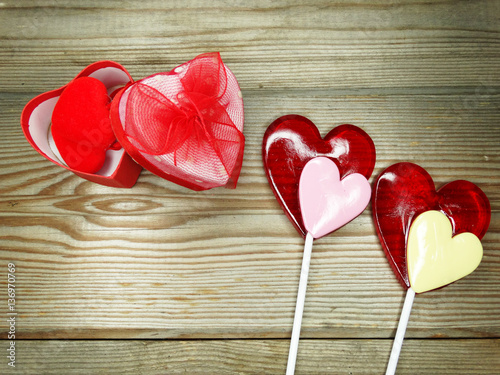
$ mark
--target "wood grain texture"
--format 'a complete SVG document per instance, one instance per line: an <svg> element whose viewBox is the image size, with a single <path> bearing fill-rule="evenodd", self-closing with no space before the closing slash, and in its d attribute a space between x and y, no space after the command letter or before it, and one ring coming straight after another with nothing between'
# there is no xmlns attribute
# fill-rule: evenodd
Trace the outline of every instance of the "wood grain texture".
<svg viewBox="0 0 500 375"><path fill-rule="evenodd" d="M483 242L484 259L475 273L439 291L417 296L411 316L399 373L498 373L500 318L500 33L498 1L286 1L206 1L161 2L88 1L83 7L78 1L0 1L0 300L7 301L6 273L8 261L17 264L16 297L19 371L51 373L105 373L123 372L138 373L202 373L206 362L210 373L283 373L297 291L303 242L275 201L262 168L261 143L265 129L276 117L293 112L309 117L324 135L334 126L349 122L364 129L373 139L378 153L373 178L392 162L413 161L428 170L438 186L455 179L468 179L481 187L492 202L492 222ZM133 189L114 189L88 182L45 160L26 142L18 122L23 107L32 97L65 84L91 62L108 59L120 62L137 79L157 72L169 70L203 52L219 51L241 85L245 107L245 154L238 188L193 192L143 171ZM385 366L405 294L393 275L376 236L369 207L357 220L314 244L304 316L298 373L382 373ZM115 341L24 341L20 339L120 339ZM0 319L0 338L7 337L6 319ZM0 301L0 315L5 318L8 306ZM173 359L165 370L166 353ZM127 361L112 355L125 352ZM160 341L128 341L154 338Z"/></svg>
<svg viewBox="0 0 500 375"><path fill-rule="evenodd" d="M26 374L40 373L47 374L106 374L110 373L131 374L185 374L188 367L191 374L284 374L289 344L287 340L219 340L181 341L70 341L48 340L44 341L19 341L19 366L15 373ZM475 340L422 340L415 339L405 341L398 368L398 374L491 374L500 367L499 351L500 343L499 339ZM384 372L391 342L387 340L321 340L302 340L300 344L296 374L379 374Z"/></svg>

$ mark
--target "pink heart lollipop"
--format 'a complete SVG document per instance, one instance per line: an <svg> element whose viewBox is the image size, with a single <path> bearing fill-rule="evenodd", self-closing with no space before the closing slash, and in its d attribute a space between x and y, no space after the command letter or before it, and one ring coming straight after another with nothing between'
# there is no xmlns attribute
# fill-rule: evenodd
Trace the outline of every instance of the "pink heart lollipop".
<svg viewBox="0 0 500 375"><path fill-rule="evenodd" d="M350 174L341 180L339 169L333 161L324 157L318 157L308 162L301 175L299 185L299 200L305 228L315 238L319 238L341 227L362 213L368 204L371 196L371 188L366 178L358 173Z"/></svg>
<svg viewBox="0 0 500 375"><path fill-rule="evenodd" d="M371 189L367 179L359 173L350 174L341 179L338 167L332 160L325 157L317 157L307 162L300 176L298 193L301 213L304 222L304 226L307 231L294 320L287 369L287 374L293 374L297 354L301 323L304 305L313 239L318 239L341 227L362 213L370 201Z"/></svg>

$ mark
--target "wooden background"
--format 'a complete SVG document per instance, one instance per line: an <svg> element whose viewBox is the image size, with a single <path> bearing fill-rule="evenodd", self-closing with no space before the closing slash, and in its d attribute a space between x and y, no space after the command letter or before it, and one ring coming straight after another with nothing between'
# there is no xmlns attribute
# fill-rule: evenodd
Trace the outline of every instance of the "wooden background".
<svg viewBox="0 0 500 375"><path fill-rule="evenodd" d="M455 179L468 179L484 189L492 204L491 227L483 240L484 258L478 269L471 275L443 289L416 297L398 368L398 374L492 374L500 372L500 78L499 1L332 1L286 0L205 1L0 1L0 336L7 337L7 262L16 264L16 374L282 374L285 370L304 242L282 212L267 183L261 160L262 135L269 124L280 115L296 113L309 117L325 135L333 126L351 122L371 134L377 149L377 163L371 181L386 167L398 161L413 161L428 170L438 186ZM217 51L239 80L244 95L246 150L238 188L194 192L161 179L144 170L133 189L112 189L88 182L47 161L31 148L21 132L19 117L24 105L35 95L64 85L91 62L108 59L122 63L135 79L170 69L204 52ZM314 245L296 374L379 374L385 371L404 295L385 258L374 229L370 206L359 218ZM6 355L8 340L0 341L0 374L9 372Z"/></svg>

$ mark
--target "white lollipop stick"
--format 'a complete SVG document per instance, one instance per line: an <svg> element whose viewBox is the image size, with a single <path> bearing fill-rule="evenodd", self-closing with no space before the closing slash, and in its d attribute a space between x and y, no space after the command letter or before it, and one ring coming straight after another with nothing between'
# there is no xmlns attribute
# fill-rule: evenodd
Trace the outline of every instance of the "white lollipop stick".
<svg viewBox="0 0 500 375"><path fill-rule="evenodd" d="M394 375L396 370L397 365L403 342L412 307L415 295L414 289L409 288L406 295L405 300L401 314L392 349L389 361L387 368L386 375Z"/></svg>
<svg viewBox="0 0 500 375"><path fill-rule="evenodd" d="M371 196L371 188L366 178L360 174L354 173L340 179L340 172L334 161L324 157L317 157L307 162L302 171L299 182L299 202L304 226L307 230L294 320L286 374L294 375L304 305L313 240L320 238L336 230L356 217L366 208Z"/></svg>
<svg viewBox="0 0 500 375"><path fill-rule="evenodd" d="M294 319L287 366L286 375L294 375L297 354L300 335L303 312L307 286L313 242L313 236L309 233L307 233L305 240L304 252L303 257L297 299Z"/></svg>

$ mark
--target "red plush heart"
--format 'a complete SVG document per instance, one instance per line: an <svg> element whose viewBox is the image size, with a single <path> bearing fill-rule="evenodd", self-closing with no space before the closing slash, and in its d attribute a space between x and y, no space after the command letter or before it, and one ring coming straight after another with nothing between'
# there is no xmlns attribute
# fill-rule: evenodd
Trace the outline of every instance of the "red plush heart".
<svg viewBox="0 0 500 375"><path fill-rule="evenodd" d="M43 93L30 100L23 109L20 121L23 132L30 145L46 159L62 167L87 180L107 186L125 188L129 188L134 185L142 169L129 155L121 150L115 150L106 153L106 158L103 168L96 173L86 173L69 167L61 161L61 156L57 154L50 136L53 110L68 85ZM123 66L113 61L99 61L86 66L75 78L86 77L93 77L102 82L111 93L111 97L123 87L132 83L133 79Z"/></svg>
<svg viewBox="0 0 500 375"><path fill-rule="evenodd" d="M397 163L387 168L376 180L372 201L373 214L377 232L383 247L384 251L397 278L406 289L410 287L406 262L406 243L411 222L420 214L429 210L435 210L443 212L451 221L454 235L466 232L471 232L481 239L487 231L490 221L491 213L489 201L484 193L477 186L470 182L462 180L453 181L436 190L431 176L420 166L410 163Z"/></svg>
<svg viewBox="0 0 500 375"><path fill-rule="evenodd" d="M333 129L322 139L316 126L307 118L297 115L286 115L275 120L268 128L264 136L262 149L264 166L270 185L276 197L289 219L302 236L306 235L298 200L298 183L303 168L309 160L318 156L328 157L336 163L342 177L354 173L360 173L368 179L373 171L375 163L375 147L370 137L361 129L352 125L342 125Z"/></svg>
<svg viewBox="0 0 500 375"><path fill-rule="evenodd" d="M112 130L109 115L110 98L104 84L96 78L88 77L79 77L69 83L62 93L53 111L51 131L54 141L61 156L68 166L81 172L94 173L100 170L104 164L106 152L116 140L115 136Z"/></svg>

